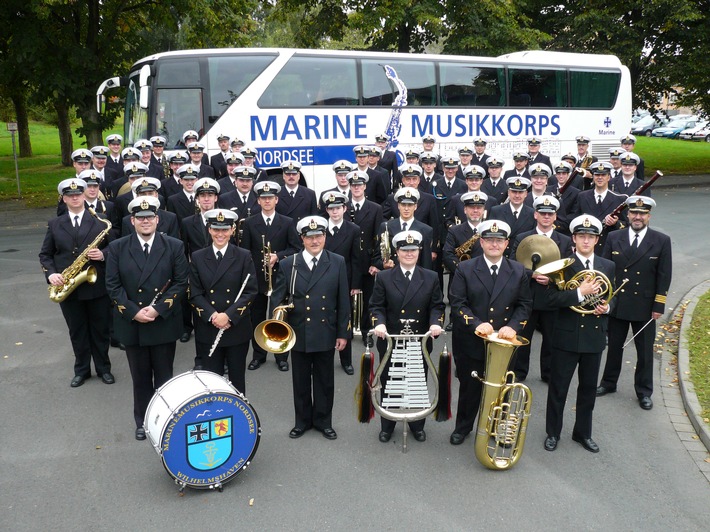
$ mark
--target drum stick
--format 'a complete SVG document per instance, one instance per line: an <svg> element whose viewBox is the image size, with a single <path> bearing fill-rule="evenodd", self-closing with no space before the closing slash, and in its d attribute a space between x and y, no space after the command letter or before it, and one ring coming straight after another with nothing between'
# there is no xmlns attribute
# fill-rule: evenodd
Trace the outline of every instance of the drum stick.
<svg viewBox="0 0 710 532"><path fill-rule="evenodd" d="M218 345L226 329L220 329L218 332L216 337L210 349L208 356L208 358L212 356ZM235 304L238 301L242 294L250 277L251 274L247 274L242 285L238 294L235 300Z"/></svg>
<svg viewBox="0 0 710 532"><path fill-rule="evenodd" d="M630 343L653 321L654 321L654 318L651 318L643 327L626 342L626 343L621 347L624 348Z"/></svg>

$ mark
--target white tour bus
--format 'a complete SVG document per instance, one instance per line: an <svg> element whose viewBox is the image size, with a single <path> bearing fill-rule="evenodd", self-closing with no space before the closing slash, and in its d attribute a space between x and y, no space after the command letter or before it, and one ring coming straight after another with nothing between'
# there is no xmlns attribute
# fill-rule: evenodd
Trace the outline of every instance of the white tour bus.
<svg viewBox="0 0 710 532"><path fill-rule="evenodd" d="M411 147L421 152L423 135L432 135L437 141L435 150L442 156L454 155L479 135L488 141L487 153L509 161L513 152L527 149L526 138L534 136L542 139L541 151L555 160L565 153L576 153L575 136L589 136L593 155L606 160L609 148L619 146L619 138L629 132L631 124L631 86L629 72L615 56L538 51L517 52L494 58L345 51L281 49L209 49L158 53L136 62L127 78L115 77L105 81L97 91L97 105L101 108L106 90L125 86L125 144L129 145L138 139L163 134L168 140L167 148L181 148L181 135L188 129L197 130L210 155L219 151L217 137L222 134L238 138L258 150L257 166L274 173L283 160L299 159L309 186L319 191L335 185L331 164L340 159L354 161L353 146L374 143L375 134L387 133L399 158Z"/></svg>

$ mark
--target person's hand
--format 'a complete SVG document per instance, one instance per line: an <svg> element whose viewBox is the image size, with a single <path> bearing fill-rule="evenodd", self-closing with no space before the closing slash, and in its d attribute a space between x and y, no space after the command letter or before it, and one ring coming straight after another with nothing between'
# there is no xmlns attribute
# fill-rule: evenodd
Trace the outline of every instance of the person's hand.
<svg viewBox="0 0 710 532"><path fill-rule="evenodd" d="M483 336L487 336L493 333L494 331L493 327L490 323L486 322L484 322L477 326L475 330L478 334Z"/></svg>
<svg viewBox="0 0 710 532"><path fill-rule="evenodd" d="M433 324L435 325L431 325L429 330L431 334L432 337L436 338L440 335L442 334L442 329L439 325Z"/></svg>
<svg viewBox="0 0 710 532"><path fill-rule="evenodd" d="M103 261L104 257L103 253L100 249L96 248L93 248L87 252L87 256L90 260L97 261Z"/></svg>
<svg viewBox="0 0 710 532"><path fill-rule="evenodd" d="M62 286L64 283L64 279L62 275L58 273L52 273L48 278L49 283L54 286Z"/></svg>
<svg viewBox="0 0 710 532"><path fill-rule="evenodd" d="M374 329L374 333L378 338L385 339L385 338L387 334L387 329L385 325L383 324L378 324Z"/></svg>
<svg viewBox="0 0 710 532"><path fill-rule="evenodd" d="M347 344L347 340L343 338L337 338L336 341L335 348L337 351L341 351L345 348Z"/></svg>
<svg viewBox="0 0 710 532"><path fill-rule="evenodd" d="M230 321L229 316L225 313L216 313L212 318L211 323L216 327L220 329L227 329L230 325Z"/></svg>
<svg viewBox="0 0 710 532"><path fill-rule="evenodd" d="M516 335L516 331L512 328L508 326L504 326L499 329L498 334L498 338L505 340L511 340L515 339Z"/></svg>

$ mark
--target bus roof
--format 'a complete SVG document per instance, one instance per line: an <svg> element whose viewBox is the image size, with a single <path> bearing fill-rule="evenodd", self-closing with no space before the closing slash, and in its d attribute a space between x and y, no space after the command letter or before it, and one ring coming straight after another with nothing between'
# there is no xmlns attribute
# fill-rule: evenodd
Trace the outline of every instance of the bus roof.
<svg viewBox="0 0 710 532"><path fill-rule="evenodd" d="M618 58L612 55L592 54L536 50L516 52L495 57L450 55L426 54L405 54L389 52L351 51L311 49L279 48L217 48L211 49L182 50L157 53L143 58L134 64L133 68L164 58L193 56L197 57L204 56L249 54L283 54L292 55L297 53L320 56L339 57L361 57L392 59L412 59L448 61L474 61L483 63L500 64L500 63L526 65L548 65L552 67L568 67L620 69L622 65Z"/></svg>

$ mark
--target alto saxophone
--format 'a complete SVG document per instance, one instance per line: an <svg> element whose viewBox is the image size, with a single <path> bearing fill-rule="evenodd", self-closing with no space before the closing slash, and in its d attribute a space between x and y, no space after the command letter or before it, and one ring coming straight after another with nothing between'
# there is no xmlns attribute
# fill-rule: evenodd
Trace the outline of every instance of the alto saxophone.
<svg viewBox="0 0 710 532"><path fill-rule="evenodd" d="M266 236L262 235L262 243L263 263L264 275L268 286L267 291L267 296L271 296L273 289L272 283L273 269L270 258L271 253L271 249L270 242L265 242L265 237Z"/></svg>
<svg viewBox="0 0 710 532"><path fill-rule="evenodd" d="M93 285L97 279L97 271L95 267L91 265L86 269L83 268L89 261L88 254L90 250L97 248L109 232L112 226L109 220L98 217L93 209L89 207L88 212L99 221L106 224L106 228L98 234L96 238L82 251L72 264L62 271L61 275L64 279L64 283L60 286L50 285L48 288L50 300L57 303L61 303L82 283L87 282Z"/></svg>
<svg viewBox="0 0 710 532"><path fill-rule="evenodd" d="M385 230L380 236L380 249L383 265L391 260L391 256L390 237L388 228L385 223Z"/></svg>
<svg viewBox="0 0 710 532"><path fill-rule="evenodd" d="M480 237L480 234L477 233L462 244L455 249L455 253L459 261L463 261L471 259L471 250L477 241Z"/></svg>

